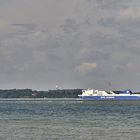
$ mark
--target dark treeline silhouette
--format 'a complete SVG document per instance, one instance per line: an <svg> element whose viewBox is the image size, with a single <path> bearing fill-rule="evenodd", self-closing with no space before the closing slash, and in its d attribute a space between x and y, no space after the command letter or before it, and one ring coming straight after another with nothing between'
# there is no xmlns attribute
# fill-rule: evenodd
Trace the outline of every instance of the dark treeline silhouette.
<svg viewBox="0 0 140 140"><path fill-rule="evenodd" d="M9 90L0 90L0 98L78 98L78 94L82 94L82 90L80 89L66 89L58 90L60 89L55 90L41 91L34 90L30 89L11 89Z"/></svg>

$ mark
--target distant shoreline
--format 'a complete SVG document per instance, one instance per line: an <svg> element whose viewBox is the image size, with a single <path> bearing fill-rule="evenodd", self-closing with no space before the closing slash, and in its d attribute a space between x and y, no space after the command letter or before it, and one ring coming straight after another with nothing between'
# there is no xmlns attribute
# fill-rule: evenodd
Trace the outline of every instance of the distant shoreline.
<svg viewBox="0 0 140 140"><path fill-rule="evenodd" d="M57 98L59 100L68 98L69 99L73 99L71 98L75 99L80 97L77 96L82 94L82 89L59 89L44 91L40 91L29 89L12 89L4 90L0 89L0 99L8 100L9 98L12 99L13 97L13 101L15 98L16 100L20 99L23 100L21 99L27 100L25 99L36 100L53 100L53 99L54 98ZM138 94L140 94L140 92L137 93ZM136 93L132 93L135 94L137 94ZM57 99L55 99L54 100L55 100Z"/></svg>
<svg viewBox="0 0 140 140"><path fill-rule="evenodd" d="M79 101L82 99L76 98L0 98L0 101Z"/></svg>
<svg viewBox="0 0 140 140"><path fill-rule="evenodd" d="M52 90L44 91L40 91L29 89L12 89L8 90L0 90L0 98L44 98L42 99L47 98L78 98L78 95L81 94L82 94L82 89L65 89L59 90L61 89Z"/></svg>

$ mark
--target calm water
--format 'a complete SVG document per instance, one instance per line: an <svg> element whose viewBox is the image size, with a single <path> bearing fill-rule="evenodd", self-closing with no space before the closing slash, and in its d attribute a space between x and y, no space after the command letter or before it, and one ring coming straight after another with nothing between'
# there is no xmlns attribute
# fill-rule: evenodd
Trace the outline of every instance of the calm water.
<svg viewBox="0 0 140 140"><path fill-rule="evenodd" d="M140 101L135 102L131 101L127 102L122 101L116 102L117 101L112 102L102 101L104 102L86 101L27 101L0 101L0 140L95 140L140 140Z"/></svg>

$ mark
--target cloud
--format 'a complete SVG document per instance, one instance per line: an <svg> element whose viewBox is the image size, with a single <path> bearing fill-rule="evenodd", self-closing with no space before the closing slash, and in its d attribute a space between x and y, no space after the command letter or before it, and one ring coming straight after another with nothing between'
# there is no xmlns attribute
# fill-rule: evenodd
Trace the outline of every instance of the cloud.
<svg viewBox="0 0 140 140"><path fill-rule="evenodd" d="M76 71L81 73L82 74L86 74L94 70L97 66L97 64L95 63L89 63L85 62L81 64L76 67Z"/></svg>
<svg viewBox="0 0 140 140"><path fill-rule="evenodd" d="M128 20L132 21L136 20L140 20L140 8L138 7L130 7L120 10L119 17L119 19L125 21L130 21Z"/></svg>
<svg viewBox="0 0 140 140"><path fill-rule="evenodd" d="M7 87L13 83L15 83L11 87L30 87L47 89L51 88L57 84L65 88L90 87L95 86L95 88L106 88L105 81L111 81L113 88L126 88L130 86L130 88L139 89L137 82L139 78L139 72L140 68L139 63L140 55L139 42L140 30L139 26L140 22L139 8L140 4L139 0L132 1L132 0L125 1L119 0L69 0L32 0L28 1L18 0L0 0L0 66L1 64L0 73L0 85ZM127 85L125 81L127 78Z"/></svg>

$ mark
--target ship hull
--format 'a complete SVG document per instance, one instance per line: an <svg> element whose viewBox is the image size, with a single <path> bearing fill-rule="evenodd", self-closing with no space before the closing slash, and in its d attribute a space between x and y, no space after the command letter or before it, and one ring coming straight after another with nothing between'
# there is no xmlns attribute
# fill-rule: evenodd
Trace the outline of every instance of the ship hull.
<svg viewBox="0 0 140 140"><path fill-rule="evenodd" d="M84 100L140 100L140 96L131 95L129 96L85 96L79 95L79 99L80 98Z"/></svg>

